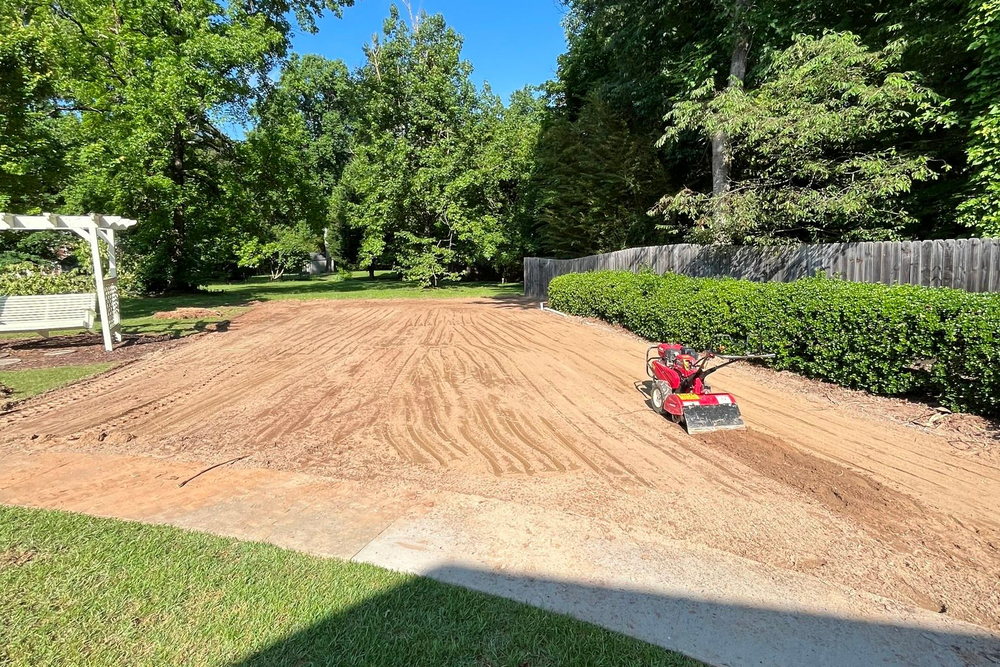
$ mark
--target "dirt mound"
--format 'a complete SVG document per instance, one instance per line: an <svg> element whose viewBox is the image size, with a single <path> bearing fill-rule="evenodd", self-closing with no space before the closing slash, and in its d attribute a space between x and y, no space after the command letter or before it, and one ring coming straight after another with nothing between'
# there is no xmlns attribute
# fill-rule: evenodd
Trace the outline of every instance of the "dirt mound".
<svg viewBox="0 0 1000 667"><path fill-rule="evenodd" d="M170 311L161 311L153 314L153 319L174 320L215 319L221 317L221 312L214 310L202 308L188 307L183 307Z"/></svg>

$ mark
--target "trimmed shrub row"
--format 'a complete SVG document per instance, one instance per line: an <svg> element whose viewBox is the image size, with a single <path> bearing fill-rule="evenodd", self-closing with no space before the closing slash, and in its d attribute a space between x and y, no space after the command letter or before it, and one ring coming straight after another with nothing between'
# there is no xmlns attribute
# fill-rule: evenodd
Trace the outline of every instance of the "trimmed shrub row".
<svg viewBox="0 0 1000 667"><path fill-rule="evenodd" d="M991 417L1000 417L1000 296L969 293L950 289L856 283L818 277L787 283L760 283L730 279L693 278L672 274L658 276L651 272L607 271L559 276L550 283L549 296L552 308L572 314L599 318L622 326L650 340L681 342L703 350L722 344L735 353L774 352L777 356L769 365L881 395L917 395L933 397L950 409L976 412Z"/></svg>

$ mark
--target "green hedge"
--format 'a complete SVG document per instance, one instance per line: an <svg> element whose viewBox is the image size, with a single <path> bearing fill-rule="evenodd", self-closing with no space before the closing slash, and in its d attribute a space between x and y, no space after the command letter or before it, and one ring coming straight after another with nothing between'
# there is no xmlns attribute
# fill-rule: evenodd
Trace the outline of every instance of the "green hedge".
<svg viewBox="0 0 1000 667"><path fill-rule="evenodd" d="M971 411L994 417L1000 416L1000 296L973 294L958 290L845 282L826 278L810 278L788 283L760 283L729 279L688 278L680 275L610 271L560 276L548 287L551 307L567 313L600 318L622 326L650 340L682 342L703 350L725 341L729 349L749 352L768 351L778 354L771 366L883 395L920 395L934 397L950 409Z"/></svg>
<svg viewBox="0 0 1000 667"><path fill-rule="evenodd" d="M76 270L58 273L30 262L24 262L0 267L0 296L78 293L94 292L94 276L84 274Z"/></svg>

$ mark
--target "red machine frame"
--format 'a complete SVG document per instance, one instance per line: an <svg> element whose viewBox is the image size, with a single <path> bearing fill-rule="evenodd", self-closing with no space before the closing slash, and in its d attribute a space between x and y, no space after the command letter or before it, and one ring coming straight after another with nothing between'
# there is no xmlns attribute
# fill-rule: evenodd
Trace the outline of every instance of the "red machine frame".
<svg viewBox="0 0 1000 667"><path fill-rule="evenodd" d="M677 343L662 343L648 348L646 355L646 373L652 379L651 400L654 408L658 413L670 416L673 421L683 424L689 433L707 432L717 430L746 428L735 397L729 393L712 391L705 381L709 375L739 360L769 358L775 354L737 355L727 355L714 351L699 353L692 348ZM725 362L709 368L707 363L720 358Z"/></svg>

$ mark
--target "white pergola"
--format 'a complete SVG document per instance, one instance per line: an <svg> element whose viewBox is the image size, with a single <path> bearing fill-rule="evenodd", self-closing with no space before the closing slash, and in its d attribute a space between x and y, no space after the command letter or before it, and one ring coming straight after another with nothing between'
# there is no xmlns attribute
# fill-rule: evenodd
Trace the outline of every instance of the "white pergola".
<svg viewBox="0 0 1000 667"><path fill-rule="evenodd" d="M121 317L117 281L117 271L115 233L136 225L137 221L117 216L94 214L83 216L67 216L49 213L35 216L0 213L0 231L67 231L75 233L90 243L95 290L102 327L102 334L106 350L112 351L114 342L121 342ZM108 271L105 276L99 248L99 240L104 240L107 247ZM46 327L40 326L38 331L44 331Z"/></svg>

